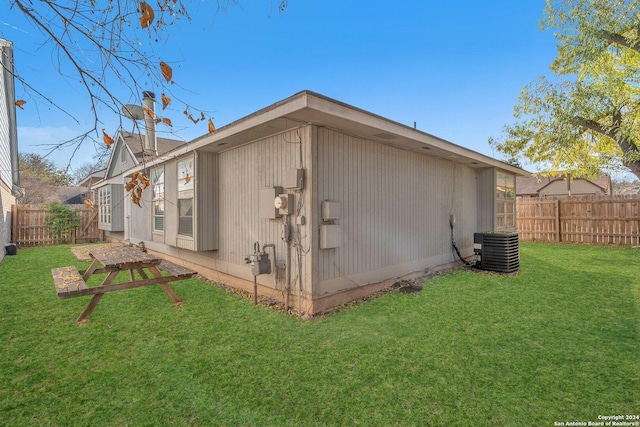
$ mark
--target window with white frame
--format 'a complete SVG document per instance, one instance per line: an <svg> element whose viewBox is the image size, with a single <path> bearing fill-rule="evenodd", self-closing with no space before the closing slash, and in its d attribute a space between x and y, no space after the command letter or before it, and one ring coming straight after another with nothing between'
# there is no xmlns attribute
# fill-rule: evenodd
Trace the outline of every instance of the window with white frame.
<svg viewBox="0 0 640 427"><path fill-rule="evenodd" d="M516 225L516 209L515 186L515 175L510 174L499 171L497 173L497 185L496 226L496 230L514 229Z"/></svg>
<svg viewBox="0 0 640 427"><path fill-rule="evenodd" d="M153 207L152 211L153 219L153 232L164 232L164 222L165 202L164 193L165 189L164 172L164 168L161 167L156 169L152 170L152 186L153 192L152 199Z"/></svg>
<svg viewBox="0 0 640 427"><path fill-rule="evenodd" d="M177 166L178 190L178 235L193 237L193 221L194 175L194 159L192 155L191 157L178 161Z"/></svg>
<svg viewBox="0 0 640 427"><path fill-rule="evenodd" d="M99 223L109 224L111 223L112 209L112 201L111 186L108 185L103 187L99 188L98 192L99 212Z"/></svg>

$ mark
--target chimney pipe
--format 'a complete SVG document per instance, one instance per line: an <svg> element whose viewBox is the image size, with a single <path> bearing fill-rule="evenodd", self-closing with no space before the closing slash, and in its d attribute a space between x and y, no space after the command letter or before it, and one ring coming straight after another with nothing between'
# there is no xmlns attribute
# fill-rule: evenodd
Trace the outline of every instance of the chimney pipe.
<svg viewBox="0 0 640 427"><path fill-rule="evenodd" d="M150 153L157 156L157 142L156 133L155 110L155 93L150 91L142 91L144 111L145 130L144 149L145 153ZM147 113L147 110L151 112L151 114Z"/></svg>

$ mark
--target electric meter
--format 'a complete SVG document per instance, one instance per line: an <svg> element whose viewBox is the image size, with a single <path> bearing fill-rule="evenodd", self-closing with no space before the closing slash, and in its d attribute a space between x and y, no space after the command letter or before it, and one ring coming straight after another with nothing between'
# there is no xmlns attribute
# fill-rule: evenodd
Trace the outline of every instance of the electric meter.
<svg viewBox="0 0 640 427"><path fill-rule="evenodd" d="M286 215L293 213L294 204L293 201L293 195L289 194L281 194L275 198L274 203L275 208L279 209L280 213Z"/></svg>
<svg viewBox="0 0 640 427"><path fill-rule="evenodd" d="M274 206L278 209L286 209L287 204L287 200L286 196L281 196L283 195L276 197L274 201Z"/></svg>

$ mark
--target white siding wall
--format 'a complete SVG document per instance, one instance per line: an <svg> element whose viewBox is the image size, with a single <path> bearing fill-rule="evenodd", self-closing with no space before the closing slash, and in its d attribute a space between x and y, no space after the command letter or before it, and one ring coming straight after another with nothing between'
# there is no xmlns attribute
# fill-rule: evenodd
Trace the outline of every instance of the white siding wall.
<svg viewBox="0 0 640 427"><path fill-rule="evenodd" d="M11 194L11 190L13 182L12 176L11 155L10 143L11 143L10 123L8 107L8 103L13 103L9 98L11 94L8 93L3 65L5 59L3 46L0 43L0 209L0 260L3 260L5 254L4 245L10 242L11 228L11 205L15 203L15 197Z"/></svg>
<svg viewBox="0 0 640 427"><path fill-rule="evenodd" d="M342 246L338 248L319 250L318 278L321 283L314 293L319 295L385 279L453 261L449 223L449 214L456 215L455 234L460 247L465 249L464 255L469 255L473 244L473 232L477 231L478 195L475 171L450 161L403 150L350 136L321 127L317 132L318 156L318 209L322 199L341 203L341 219L336 222L342 229Z"/></svg>
<svg viewBox="0 0 640 427"><path fill-rule="evenodd" d="M5 73L3 68L4 52L0 44L0 180L4 182L10 189L12 185L12 169L11 164L9 111L7 109L8 98L10 94L7 91L7 86L4 80Z"/></svg>

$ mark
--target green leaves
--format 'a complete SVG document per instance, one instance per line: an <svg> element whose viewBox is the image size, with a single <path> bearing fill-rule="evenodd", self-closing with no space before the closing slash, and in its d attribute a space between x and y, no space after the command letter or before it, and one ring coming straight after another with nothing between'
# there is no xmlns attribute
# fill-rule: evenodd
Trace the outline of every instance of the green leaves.
<svg viewBox="0 0 640 427"><path fill-rule="evenodd" d="M69 209L69 207L58 202L45 203L49 209L48 215L45 220L45 225L49 227L50 235L60 237L66 240L70 237L71 232L77 228L80 223L80 218L76 210Z"/></svg>
<svg viewBox="0 0 640 427"><path fill-rule="evenodd" d="M502 140L490 140L491 145L511 158L520 155L546 169L590 176L597 174L600 170L625 167L640 177L640 168L638 144L640 140L640 8L640 2L627 0L547 0L545 11L547 18L541 24L542 29L555 29L558 42L558 56L550 66L559 78L552 80L544 77L524 88L514 111L515 123L505 126Z"/></svg>

